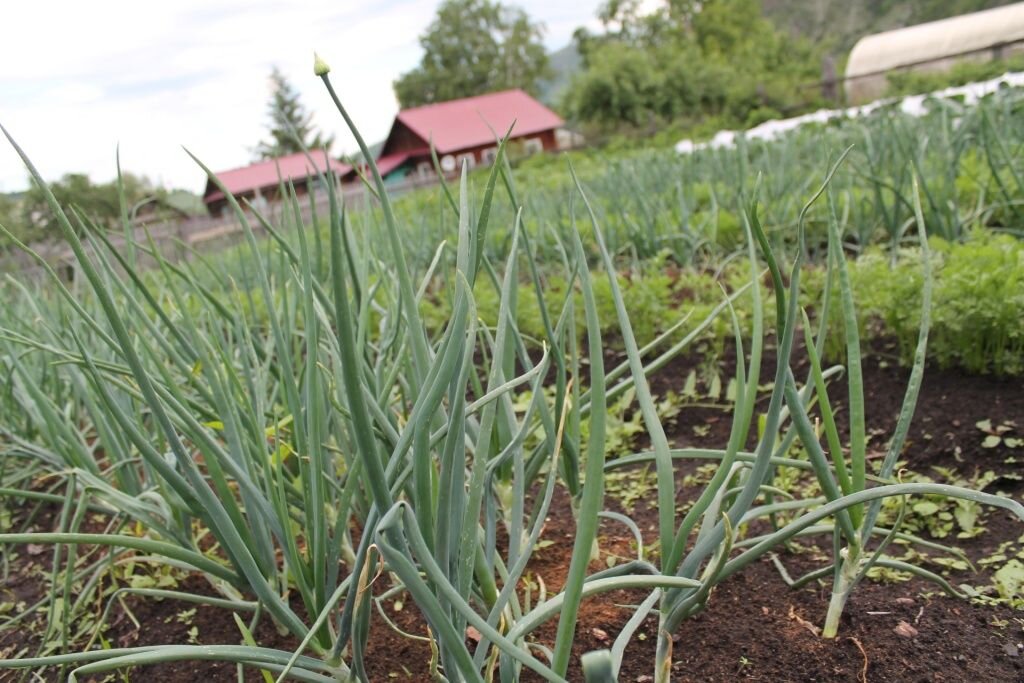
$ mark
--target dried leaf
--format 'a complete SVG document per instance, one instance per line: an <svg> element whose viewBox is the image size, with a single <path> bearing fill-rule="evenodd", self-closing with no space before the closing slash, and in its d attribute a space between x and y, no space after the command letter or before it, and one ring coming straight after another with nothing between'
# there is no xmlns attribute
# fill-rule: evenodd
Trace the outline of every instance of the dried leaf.
<svg viewBox="0 0 1024 683"><path fill-rule="evenodd" d="M908 622L901 620L893 630L898 635L905 638L915 638L918 634L918 630Z"/></svg>
<svg viewBox="0 0 1024 683"><path fill-rule="evenodd" d="M801 626L805 628L812 633L816 637L820 636L820 629L815 625L796 614L794 607L790 604L788 615L789 619L797 622Z"/></svg>

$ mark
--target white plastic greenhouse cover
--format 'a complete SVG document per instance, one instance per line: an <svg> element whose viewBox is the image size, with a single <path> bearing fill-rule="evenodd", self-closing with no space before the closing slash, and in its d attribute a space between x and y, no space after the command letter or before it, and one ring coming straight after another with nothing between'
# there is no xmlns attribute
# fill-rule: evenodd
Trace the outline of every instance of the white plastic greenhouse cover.
<svg viewBox="0 0 1024 683"><path fill-rule="evenodd" d="M851 100L858 101L879 95L871 76L901 67L931 63L932 68L941 68L942 60L953 60L958 57L1024 41L1024 1L1010 5L866 36L857 42L850 53L845 74L847 80L847 93ZM884 76L879 76L877 80L884 82Z"/></svg>
<svg viewBox="0 0 1024 683"><path fill-rule="evenodd" d="M929 110L929 102L933 100L955 99L964 107L972 106L983 98L1006 88L1024 88L1024 72L1007 72L1001 76L985 81L952 87L926 94L913 95L900 98L881 99L868 104L841 109L820 110L792 118L768 121L745 131L721 130L710 140L698 143L686 138L675 145L675 151L681 154L688 154L707 149L731 148L737 144L738 139L768 141L776 140L807 124L823 124L836 119L853 119L871 114L880 108L893 107L907 115L917 117L925 115Z"/></svg>

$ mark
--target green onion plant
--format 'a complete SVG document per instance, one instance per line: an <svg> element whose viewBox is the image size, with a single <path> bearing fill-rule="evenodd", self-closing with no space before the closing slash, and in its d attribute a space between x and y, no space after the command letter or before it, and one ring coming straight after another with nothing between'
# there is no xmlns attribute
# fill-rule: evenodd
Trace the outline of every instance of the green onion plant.
<svg viewBox="0 0 1024 683"><path fill-rule="evenodd" d="M617 277L618 263L631 255L602 225L601 211L575 170L566 227L541 228L529 186L521 195L506 155L507 132L478 194L465 167L454 190L444 183L438 212L455 227L451 244L415 245L372 160L363 181L377 206L361 213L348 207L328 172L320 173L331 206L321 225L305 218L294 186L281 182L286 208L276 220L227 195L246 240L230 269L203 253L172 263L151 243L133 243L123 255L88 217L46 195L82 276L66 286L51 269L44 293L9 277L18 313L0 316L0 370L7 379L0 402L22 409L3 420L0 446L8 458L59 475L64 489L20 494L26 479L5 480L3 494L61 504L58 531L0 533L0 544L52 544L54 551L53 593L33 609L47 612L47 637L59 643L30 656L0 661L0 668L59 667L71 680L128 667L185 659L228 661L278 678L308 681L369 680L367 650L374 637L375 576L386 573L389 593L406 592L422 614L436 680L515 682L527 669L548 682L569 677L582 601L609 591L638 589L646 595L608 649L583 654L580 665L587 681L615 681L628 643L649 615L659 622L653 679L671 680L674 633L683 621L705 609L717 584L800 535L832 536L833 564L792 583L832 576L834 588L824 635L834 637L846 598L871 566L905 566L883 554L900 529L877 526L880 501L922 494L956 495L1024 515L1016 501L939 484L901 484L894 474L920 386L928 327L928 259L921 340L900 420L880 470L868 471L856 318L836 211L828 190L843 157L797 214L795 240L765 231L758 213L766 181L741 183L739 254L750 263L750 281L680 337L674 328L643 347L637 341ZM72 599L75 586L99 584L104 571L130 557L156 561L203 576L219 595L210 598L161 589L133 589L139 597L180 597L235 612L241 645L96 648L98 629L78 652L74 616L94 608L88 598ZM718 316L728 316L738 350L731 433L724 449L673 449L660 419L647 377L684 349ZM644 462L655 466L658 552L591 573L600 519L610 516L641 536L633 519L607 510L604 495L607 472ZM559 495L569 496L576 528L565 585L537 601L523 587L551 505ZM808 256L808 217L821 196L829 196L826 246L827 284L816 334L800 306L800 275ZM649 452L611 459L606 450L608 402L633 390L651 444ZM777 345L772 389L759 416L759 383L767 336L761 280L766 268L772 282ZM831 286L840 289L847 353L845 367L822 367ZM594 287L607 277L626 359L609 367ZM715 473L692 505L677 512L678 464L688 458L718 463ZM845 370L850 388L851 443L844 452L827 395L827 381ZM820 497L778 496L771 482L778 467L794 467L816 478ZM522 278L542 309L543 337L524 334L516 322ZM293 651L259 647L251 635L266 617L301 644ZM626 232L637 252L661 248L660 228L653 217ZM327 65L318 58L315 70L367 159L373 158L332 85ZM448 297L451 314L441 329L430 329L420 311L427 296ZM474 292L493 287L499 302L495 325L480 322ZM547 312L544 278L552 272L570 284L559 308ZM813 369L799 385L791 364L800 329ZM103 534L81 531L86 512L99 510L111 521ZM734 303L750 297L752 334L745 341ZM586 344L577 343L574 290L581 292ZM688 234L675 247L692 256L705 248L703 238ZM824 426L827 452L808 416L816 404ZM645 178L626 175L618 179L642 197ZM537 628L556 621L553 642L538 641ZM28 157L8 135L36 182L47 187ZM119 586L107 595L106 613L131 587ZM759 520L772 531L747 537L744 530ZM308 150L310 167L324 167L322 151ZM923 240L925 217L918 201L914 218ZM785 285L780 259L790 251L792 262ZM137 266L140 255L154 261L148 272Z"/></svg>

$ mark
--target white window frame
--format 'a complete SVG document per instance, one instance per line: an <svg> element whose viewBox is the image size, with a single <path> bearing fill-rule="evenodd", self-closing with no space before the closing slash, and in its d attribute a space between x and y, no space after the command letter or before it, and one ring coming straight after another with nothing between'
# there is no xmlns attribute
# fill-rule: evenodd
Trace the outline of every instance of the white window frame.
<svg viewBox="0 0 1024 683"><path fill-rule="evenodd" d="M481 163L487 165L492 165L495 161L497 157L497 147L491 147L481 150Z"/></svg>

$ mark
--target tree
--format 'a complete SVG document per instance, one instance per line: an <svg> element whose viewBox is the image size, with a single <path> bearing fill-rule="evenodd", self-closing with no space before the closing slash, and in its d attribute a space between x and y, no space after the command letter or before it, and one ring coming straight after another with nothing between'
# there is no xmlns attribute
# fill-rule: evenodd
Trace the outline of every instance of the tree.
<svg viewBox="0 0 1024 683"><path fill-rule="evenodd" d="M126 212L136 225L205 214L205 208L200 197L184 190L154 186L147 177L123 172L120 189L116 180L104 183L95 183L84 173L69 173L47 185L75 228L79 228L76 213L100 229L119 230L123 227L121 205L122 190ZM61 234L56 215L52 212L43 189L30 176L28 190L18 195L0 195L0 224L22 242L29 243L59 238ZM9 248L14 243L0 232L0 251Z"/></svg>
<svg viewBox="0 0 1024 683"><path fill-rule="evenodd" d="M564 97L563 108L576 120L609 130L627 127L655 130L670 122L690 126L711 122L724 127L747 127L789 111L817 104L815 91L799 87L817 81L820 75L820 60L809 43L778 31L763 17L759 0L668 0L652 12L644 13L638 0L609 0L598 12L605 32L595 35L581 28L574 36L584 65Z"/></svg>
<svg viewBox="0 0 1024 683"><path fill-rule="evenodd" d="M394 84L396 95L403 108L467 97L497 90L521 88L536 95L538 81L548 75L548 60L546 51L541 41L544 29L542 24L532 22L523 9L503 5L495 0L444 0L434 20L419 38L424 54L420 65L400 77Z"/></svg>
<svg viewBox="0 0 1024 683"><path fill-rule="evenodd" d="M87 175L79 173L68 173L57 181L49 183L50 189L60 206L73 209L100 227L109 229L120 227L121 215L119 189L116 181L97 184L92 182ZM41 187L33 179L21 202L21 225L26 229L26 237L32 241L58 236L60 232L56 217L51 210ZM153 187L146 178L124 172L122 179L125 201L129 210L136 204L152 197L158 197L162 191ZM74 213L69 211L68 216L75 226Z"/></svg>
<svg viewBox="0 0 1024 683"><path fill-rule="evenodd" d="M24 241L28 235L21 217L19 203L14 197L4 194L0 194L0 223L7 231L11 233L19 240ZM0 233L0 252L13 244L5 233Z"/></svg>
<svg viewBox="0 0 1024 683"><path fill-rule="evenodd" d="M333 136L325 136L312 125L312 116L300 102L298 93L278 68L274 66L270 76L272 93L268 108L268 114L270 119L269 132L269 139L259 143L254 151L258 159L270 159L302 151L303 147L310 150L329 149L334 141Z"/></svg>

